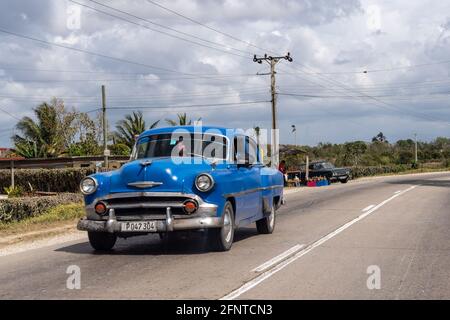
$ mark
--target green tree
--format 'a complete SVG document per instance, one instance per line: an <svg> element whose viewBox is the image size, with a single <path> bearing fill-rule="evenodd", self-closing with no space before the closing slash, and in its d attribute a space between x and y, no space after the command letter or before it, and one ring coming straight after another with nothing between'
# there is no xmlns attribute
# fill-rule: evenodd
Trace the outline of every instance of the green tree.
<svg viewBox="0 0 450 320"><path fill-rule="evenodd" d="M131 114L127 114L124 119L118 121L116 125L115 144L123 144L129 147L130 149L133 148L135 141L135 136L140 134L146 130L146 123L143 117L142 112L138 111ZM157 126L160 120L158 120L150 125L149 130Z"/></svg>
<svg viewBox="0 0 450 320"><path fill-rule="evenodd" d="M380 131L377 135L372 138L372 142L384 142L388 143L386 136L381 132Z"/></svg>
<svg viewBox="0 0 450 320"><path fill-rule="evenodd" d="M167 123L172 126L181 126L192 125L192 120L188 118L186 113L181 113L183 114L177 114L177 120L167 119L166 120ZM200 118L196 121L200 121L202 119Z"/></svg>
<svg viewBox="0 0 450 320"><path fill-rule="evenodd" d="M345 164L358 165L360 157L366 152L367 148L367 146L365 142L361 141L357 141L353 142L349 142L344 144L344 154Z"/></svg>
<svg viewBox="0 0 450 320"><path fill-rule="evenodd" d="M43 103L33 110L37 119L36 121L28 117L24 117L17 123L16 128L22 133L14 135L13 139L16 151L20 155L26 157L41 157L45 158L50 157L55 157L64 151L64 136L62 133L62 128L60 122L60 117L56 105L58 100L54 99L51 104L45 102Z"/></svg>

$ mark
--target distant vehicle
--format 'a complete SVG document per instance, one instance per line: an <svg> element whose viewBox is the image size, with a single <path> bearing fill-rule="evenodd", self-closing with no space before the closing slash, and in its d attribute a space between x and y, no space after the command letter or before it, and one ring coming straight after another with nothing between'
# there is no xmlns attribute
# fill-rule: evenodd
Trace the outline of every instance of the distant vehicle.
<svg viewBox="0 0 450 320"><path fill-rule="evenodd" d="M202 127L199 135L199 127L185 126L148 130L139 136L131 156L130 162L122 166L119 170L91 175L81 181L80 188L85 197L85 208L87 217L80 220L77 227L88 232L89 242L95 250L109 250L113 248L118 237L127 237L158 232L162 238L168 237L171 233L180 230L205 230L208 237L208 243L217 251L228 251L232 246L235 228L255 222L259 233L268 234L273 233L275 226L275 211L282 205L283 195L283 175L277 170L264 166L259 158L260 154L256 142L250 137L233 129ZM186 134L181 135L180 130Z"/></svg>
<svg viewBox="0 0 450 320"><path fill-rule="evenodd" d="M309 177L319 177L321 176L327 178L330 182L334 182L339 181L342 183L347 183L350 178L351 174L351 170L346 168L337 168L331 163L327 161L314 161L309 164Z"/></svg>

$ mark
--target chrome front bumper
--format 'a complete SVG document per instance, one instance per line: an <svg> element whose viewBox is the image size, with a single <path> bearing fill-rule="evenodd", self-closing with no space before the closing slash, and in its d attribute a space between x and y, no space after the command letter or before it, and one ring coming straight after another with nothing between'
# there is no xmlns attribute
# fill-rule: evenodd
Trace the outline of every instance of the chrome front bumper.
<svg viewBox="0 0 450 320"><path fill-rule="evenodd" d="M148 219L156 222L156 230L152 232L169 232L179 230L189 230L209 228L220 228L223 224L221 217L201 216L196 216L178 219L173 217L170 206L166 210L166 215L165 219ZM86 218L81 219L78 223L77 228L79 230L93 232L98 232L121 233L121 224L128 222L124 220L117 221L114 209L109 209L108 220L90 220Z"/></svg>

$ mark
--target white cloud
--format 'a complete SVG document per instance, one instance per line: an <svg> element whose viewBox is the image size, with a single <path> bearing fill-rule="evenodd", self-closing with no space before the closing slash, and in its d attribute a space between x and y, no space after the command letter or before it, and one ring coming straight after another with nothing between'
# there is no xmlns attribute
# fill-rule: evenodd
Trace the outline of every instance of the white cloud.
<svg viewBox="0 0 450 320"><path fill-rule="evenodd" d="M426 140L439 135L449 135L449 125L423 120L422 114L450 122L448 96L430 96L426 94L444 91L450 82L450 63L386 72L364 74L340 73L350 71L395 68L449 59L450 53L450 4L445 2L431 2L352 0L343 1L331 0L302 1L286 0L274 2L266 0L251 1L218 0L212 1L161 1L162 4L229 34L280 54L290 51L295 63L281 62L278 67L277 83L281 91L311 95L340 96L345 98L297 99L280 96L279 102L281 142L294 142L289 130L291 124L297 124L299 141L305 143L369 139L381 129L391 140L408 137L415 130ZM0 33L0 107L19 116L32 115L32 108L44 99L54 96L65 97L67 103L85 111L100 106L100 84L106 84L108 106L154 106L226 103L253 100L269 100L269 78L265 76L226 76L232 74L251 74L267 72L267 66L252 63L252 53L263 55L265 51L216 33L151 5L144 0L117 0L104 3L149 20L210 41L224 44L223 50L247 56L243 58L189 43L93 11L87 8L81 8L80 29L67 28L68 8L73 2L56 0L27 1L23 0L7 0L0 3L0 28L106 55L181 72L179 74L51 47ZM270 105L265 104L205 109L186 109L192 118L202 117L204 123L235 127L270 126ZM395 108L378 105L369 99L350 99L345 96L361 94L346 90L341 86L357 88L365 94L381 97ZM175 116L177 110L146 110L144 114L151 120ZM176 33L113 11L108 11L149 27L185 37ZM1 113L0 128L13 126L15 120ZM224 74L220 79L192 78L191 74ZM111 110L109 114L111 124L123 116L126 111ZM425 85L407 88L405 82L436 81ZM99 73L52 72L48 70L94 71ZM330 73L326 75L303 74L299 71ZM9 145L8 136L2 136L0 145ZM190 38L207 46L213 44ZM32 82L19 80L40 80L44 82ZM300 74L286 76L285 72ZM243 51L232 51L232 47Z"/></svg>

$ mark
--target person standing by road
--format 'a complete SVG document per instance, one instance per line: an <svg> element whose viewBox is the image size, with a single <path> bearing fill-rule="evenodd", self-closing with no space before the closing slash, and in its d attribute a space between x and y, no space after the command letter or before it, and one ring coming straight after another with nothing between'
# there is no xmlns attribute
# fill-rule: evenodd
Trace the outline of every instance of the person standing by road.
<svg viewBox="0 0 450 320"><path fill-rule="evenodd" d="M284 186L287 186L287 171L286 164L285 160L283 160L279 163L278 170L283 174L284 180Z"/></svg>

